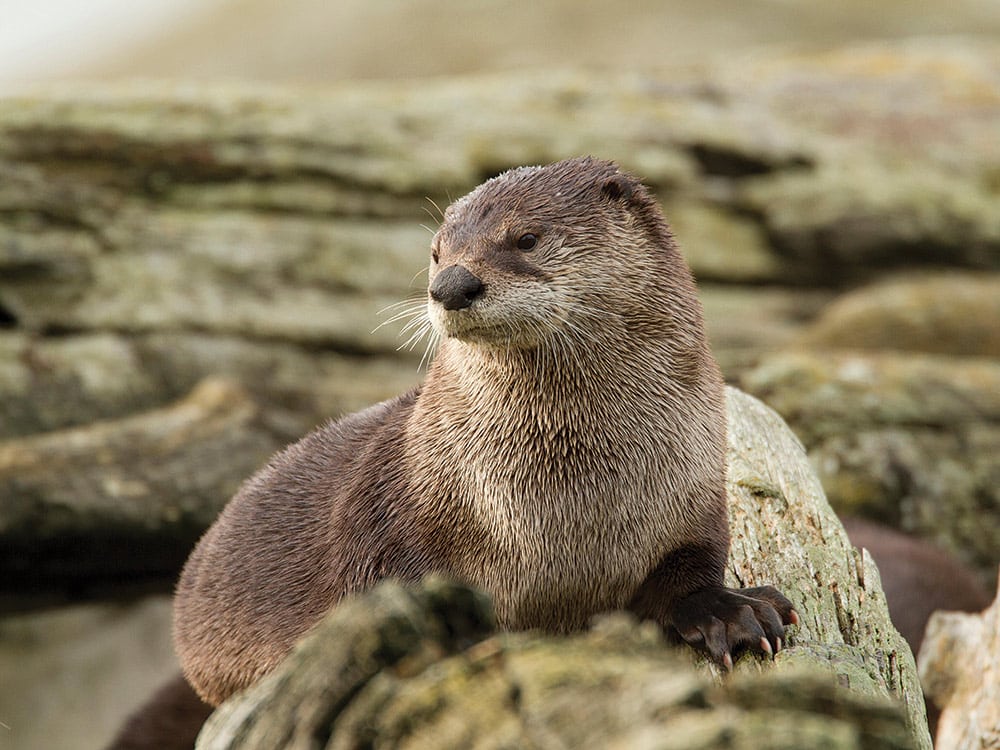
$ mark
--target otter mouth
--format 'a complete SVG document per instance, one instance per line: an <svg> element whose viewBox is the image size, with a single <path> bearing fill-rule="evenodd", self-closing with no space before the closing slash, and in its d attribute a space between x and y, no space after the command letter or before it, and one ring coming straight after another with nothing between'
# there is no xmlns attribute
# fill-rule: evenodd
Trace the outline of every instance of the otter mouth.
<svg viewBox="0 0 1000 750"><path fill-rule="evenodd" d="M454 312L442 311L443 314L435 316L434 325L442 335L448 338L472 344L500 346L516 345L511 339L511 327L487 321L475 320L466 312Z"/></svg>
<svg viewBox="0 0 1000 750"><path fill-rule="evenodd" d="M447 337L465 341L473 342L496 341L506 337L500 336L500 329L494 326L484 325L451 325L445 324L442 331Z"/></svg>

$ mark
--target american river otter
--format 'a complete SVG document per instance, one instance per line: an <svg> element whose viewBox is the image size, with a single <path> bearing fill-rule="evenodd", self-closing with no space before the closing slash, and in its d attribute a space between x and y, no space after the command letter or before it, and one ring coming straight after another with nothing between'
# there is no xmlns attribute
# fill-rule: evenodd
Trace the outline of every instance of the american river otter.
<svg viewBox="0 0 1000 750"><path fill-rule="evenodd" d="M797 621L791 602L771 587L735 590L722 586L729 542L724 481L726 441L722 378L708 348L694 283L655 200L641 183L609 162L580 157L546 166L514 169L488 181L449 207L433 240L427 314L440 343L422 387L326 425L283 451L242 487L195 549L181 576L175 600L175 638L185 675L206 702L217 704L271 670L307 630L345 595L365 590L387 576L413 582L431 572L441 572L491 592L502 628L540 628L557 634L581 628L598 612L624 607L658 622L728 668L734 652L747 648L769 654L781 649L785 625Z"/></svg>

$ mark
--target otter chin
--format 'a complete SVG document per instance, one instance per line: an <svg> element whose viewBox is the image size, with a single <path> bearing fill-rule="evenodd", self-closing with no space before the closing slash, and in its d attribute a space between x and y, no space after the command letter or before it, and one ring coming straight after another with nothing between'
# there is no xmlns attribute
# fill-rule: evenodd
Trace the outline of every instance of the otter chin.
<svg viewBox="0 0 1000 750"><path fill-rule="evenodd" d="M545 166L514 169L489 180L448 207L432 243L427 315L440 343L421 387L324 426L282 451L245 483L197 545L182 573L175 599L174 637L185 675L203 699L215 705L272 670L302 635L344 597L390 577L412 582L438 572L490 592L501 627L565 633L584 628L596 612L625 608L655 622L726 669L742 649L772 654L783 646L786 626L798 620L792 603L772 587L733 590L722 585L729 544L725 485L726 431L722 380L709 348L694 282L657 203L640 181L607 161L581 157Z"/></svg>

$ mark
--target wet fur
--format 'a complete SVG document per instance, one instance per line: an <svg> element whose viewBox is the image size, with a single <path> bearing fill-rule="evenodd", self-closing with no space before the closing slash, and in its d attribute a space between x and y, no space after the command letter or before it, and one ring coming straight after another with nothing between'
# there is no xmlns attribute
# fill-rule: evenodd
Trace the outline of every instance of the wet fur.
<svg viewBox="0 0 1000 750"><path fill-rule="evenodd" d="M655 201L640 183L608 162L580 158L546 167L517 169L487 182L449 208L434 242L431 278L449 264L461 264L484 281L485 292L470 308L452 312L432 303L427 310L442 340L423 387L323 427L279 454L243 486L199 544L185 568L175 598L175 637L185 674L203 698L215 705L272 669L302 634L345 595L364 590L386 576L412 581L437 570L490 590L503 628L581 629L596 612L628 606L663 621L678 600L703 587L721 586L728 545L724 480L725 425L722 381L708 348L694 283ZM540 239L531 253L516 249L517 238L528 231Z"/></svg>

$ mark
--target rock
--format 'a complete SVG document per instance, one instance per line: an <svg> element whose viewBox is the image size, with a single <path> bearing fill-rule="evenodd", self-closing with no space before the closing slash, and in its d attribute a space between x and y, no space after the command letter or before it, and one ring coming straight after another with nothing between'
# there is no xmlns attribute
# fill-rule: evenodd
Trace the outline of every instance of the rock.
<svg viewBox="0 0 1000 750"><path fill-rule="evenodd" d="M740 385L775 408L801 437L834 507L843 514L871 517L938 543L979 570L986 580L995 572L1000 546L1000 522L994 510L1000 506L1000 477L995 457L1000 454L1000 364L990 359L945 357L902 353L788 352L771 356L739 379Z"/></svg>
<svg viewBox="0 0 1000 750"><path fill-rule="evenodd" d="M793 344L801 334L803 322L814 317L836 294L828 290L767 286L749 286L699 283L699 292L705 312L705 319L713 353L728 380L735 380L744 371L757 365L763 356L770 352L779 351Z"/></svg>
<svg viewBox="0 0 1000 750"><path fill-rule="evenodd" d="M164 388L162 382L146 367L129 341L117 335L105 333L49 339L33 337L23 332L0 332L0 441L61 428L77 426L102 419L114 419L161 404L181 394Z"/></svg>
<svg viewBox="0 0 1000 750"><path fill-rule="evenodd" d="M811 174L782 174L747 185L741 190L745 209L761 214L772 246L801 281L822 284L863 280L884 269L910 269L916 266L949 266L996 270L1000 261L1000 215L995 211L996 196L961 177L925 170L922 166L903 168L874 167L865 161L847 161L822 167Z"/></svg>
<svg viewBox="0 0 1000 750"><path fill-rule="evenodd" d="M356 747L360 746L467 747L473 739L484 747L537 746L605 747L651 743L672 747L809 747L822 736L836 747L930 747L912 654L889 620L876 569L869 556L851 547L796 439L773 412L745 394L729 390L732 548L728 577L730 585L776 584L795 602L802 620L770 671L749 654L736 663L737 679L720 688L712 683L714 668L704 662L696 672L693 652L666 650L654 626L607 620L594 632L573 638L547 638L529 634L494 636L450 658L462 645L440 635L456 628L440 621L459 618L459 635L483 635L491 625L480 601L463 588L439 582L414 593L390 583L336 608L275 672L221 706L200 736L200 750L259 747ZM428 595L434 602L462 598L464 605L419 605Z"/></svg>
<svg viewBox="0 0 1000 750"><path fill-rule="evenodd" d="M798 343L816 349L898 350L1000 358L1000 274L956 272L896 278L866 286L837 298L802 334Z"/></svg>
<svg viewBox="0 0 1000 750"><path fill-rule="evenodd" d="M856 547L867 549L877 564L892 620L915 654L919 652L927 622L936 610L979 612L989 604L990 597L974 572L946 552L925 540L902 534L888 527L858 518L842 518L843 523L851 541Z"/></svg>
<svg viewBox="0 0 1000 750"><path fill-rule="evenodd" d="M252 393L263 414L262 419L288 443L323 420L360 409L413 387L421 376L415 357L361 356L314 350L290 343L193 332L169 332L138 335L100 333L50 338L12 332L0 333L0 440L82 425L95 420L114 419L161 406L184 395L205 377L218 376L234 380Z"/></svg>
<svg viewBox="0 0 1000 750"><path fill-rule="evenodd" d="M1000 593L991 607L979 615L940 611L931 617L919 656L921 680L927 695L942 708L935 745L950 750L975 750L1000 746Z"/></svg>
<svg viewBox="0 0 1000 750"><path fill-rule="evenodd" d="M16 473L0 474L9 512L22 519L24 546L8 546L7 521L0 521L5 585L34 585L23 561L54 557L29 569L64 582L74 555L103 576L115 561L150 565L143 576L176 568L207 515L184 506L217 507L264 455L320 420L402 391L417 378L412 359L398 360L398 324L375 331L379 309L421 293L422 283L393 269L423 267L436 208L504 168L589 152L615 159L644 178L661 198L702 281L716 350L730 376L758 363L761 353L786 346L836 291L904 267L1000 268L995 198L1000 162L1000 49L994 41L962 40L858 46L814 54L765 53L700 68L646 72L477 77L306 91L178 84L66 87L0 100L0 441L0 453ZM995 506L997 444L992 402L972 383L991 367L980 360L945 381L940 394L888 373L888 385L935 403L928 427L917 409L900 408L898 419L854 394L845 404L862 405L846 430L803 435L814 455L820 442L843 481L831 488L834 500L875 508L888 488L894 505L882 515L961 547L981 566L989 562L997 539L978 511ZM162 467L136 425L214 374L236 379L252 407L205 443L203 462L214 464L209 478L168 448ZM108 538L47 537L53 527L67 529L73 517L142 540L142 557L105 546L102 560L79 553L106 545ZM149 537L132 502L116 503L143 484L182 514ZM970 512L963 521L941 521L952 492ZM82 517L67 510L77 496L102 507ZM64 471L44 472L43 448ZM89 453L118 429L106 452ZM952 414L969 418L952 432ZM813 420L796 420L796 427L812 430ZM83 440L75 454L64 440Z"/></svg>
<svg viewBox="0 0 1000 750"><path fill-rule="evenodd" d="M857 518L843 518L844 526L853 545L868 550L877 564L892 621L909 645L914 656L919 652L929 618L938 610L969 612L979 612L989 604L990 596L974 571L940 548L924 539L902 534L886 526ZM935 736L940 710L924 695L931 737Z"/></svg>
<svg viewBox="0 0 1000 750"><path fill-rule="evenodd" d="M334 750L361 746L458 748L547 747L602 748L606 747L749 748L809 747L821 739L837 748L913 748L901 709L884 698L857 695L824 674L797 667L779 668L765 675L747 671L721 687L705 672L696 671L685 654L669 649L653 626L639 625L626 615L603 616L587 634L564 638L525 634L494 635L455 655L456 643L442 620L459 616L466 631L470 622L479 625L476 636L485 637L489 620L464 588L436 581L413 593L389 582L338 609L312 632L277 671L218 709L199 738L198 750L230 748L302 748L320 745ZM428 612L427 595L452 600L447 608Z"/></svg>
<svg viewBox="0 0 1000 750"><path fill-rule="evenodd" d="M472 78L315 91L178 86L74 87L0 101L0 305L6 318L31 331L156 331L192 328L363 351L389 351L396 343L391 335L364 336L373 311L407 294L392 265L419 268L426 263L427 238L418 223L436 221L431 199L441 205L504 168L589 153L615 158L648 181L677 216L695 272L710 280L828 284L914 263L980 268L1000 267L1000 224L990 187L1000 156L992 126L1000 112L998 47L970 40L952 49L935 46L855 47L821 55L762 56L706 69L637 74L575 74Z"/></svg>
<svg viewBox="0 0 1000 750"><path fill-rule="evenodd" d="M151 581L172 582L190 548L242 481L281 445L260 420L259 409L248 393L226 381L210 380L201 384L185 399L169 407L121 419L0 443L0 495L6 499L0 513L0 592L6 595L55 589L76 595L111 584L135 585Z"/></svg>

